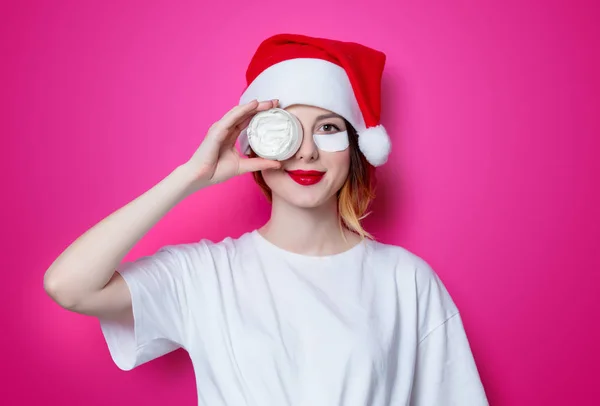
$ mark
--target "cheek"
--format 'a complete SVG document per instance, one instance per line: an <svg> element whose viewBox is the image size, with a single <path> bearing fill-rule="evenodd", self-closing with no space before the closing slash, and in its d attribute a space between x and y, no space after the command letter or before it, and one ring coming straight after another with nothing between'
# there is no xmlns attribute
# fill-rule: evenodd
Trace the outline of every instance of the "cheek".
<svg viewBox="0 0 600 406"><path fill-rule="evenodd" d="M350 155L348 150L337 153L330 153L323 157L323 162L325 167L333 174L334 182L336 184L342 185L345 181L347 177L349 172L350 162Z"/></svg>
<svg viewBox="0 0 600 406"><path fill-rule="evenodd" d="M263 171L262 174L264 180L267 185L272 190L276 190L281 183L286 180L287 176L288 176L285 172L277 170L278 171L269 170L271 171Z"/></svg>

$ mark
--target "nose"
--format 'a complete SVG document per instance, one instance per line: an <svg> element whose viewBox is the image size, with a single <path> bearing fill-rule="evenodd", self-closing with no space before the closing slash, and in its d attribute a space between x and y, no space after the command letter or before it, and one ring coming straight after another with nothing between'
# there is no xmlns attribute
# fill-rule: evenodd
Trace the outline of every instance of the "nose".
<svg viewBox="0 0 600 406"><path fill-rule="evenodd" d="M300 160L306 162L313 162L318 159L318 149L314 142L311 132L307 130L306 126L302 123L303 131L303 139L301 144L298 150L295 155L295 159Z"/></svg>

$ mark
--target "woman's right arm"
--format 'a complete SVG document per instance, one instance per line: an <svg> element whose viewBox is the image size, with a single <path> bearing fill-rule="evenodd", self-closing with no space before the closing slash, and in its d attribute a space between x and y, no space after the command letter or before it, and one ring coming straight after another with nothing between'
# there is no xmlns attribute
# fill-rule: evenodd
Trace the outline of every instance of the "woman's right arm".
<svg viewBox="0 0 600 406"><path fill-rule="evenodd" d="M79 237L53 262L44 275L44 287L49 296L63 308L79 313L110 319L128 320L132 317L130 293L123 278L115 271L120 262L133 247L161 218L186 197L210 185L222 182L234 176L253 171L278 168L280 163L259 158L243 159L235 148L236 137L248 124L253 115L260 111L277 106L277 101L258 102L254 101L234 108L211 127L201 145L188 162L178 167L153 187L135 199L106 217Z"/></svg>

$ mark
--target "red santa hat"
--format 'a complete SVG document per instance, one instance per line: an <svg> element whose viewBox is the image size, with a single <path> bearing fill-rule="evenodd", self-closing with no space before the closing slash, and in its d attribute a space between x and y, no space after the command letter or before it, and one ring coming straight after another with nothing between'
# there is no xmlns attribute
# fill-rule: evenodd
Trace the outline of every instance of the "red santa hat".
<svg viewBox="0 0 600 406"><path fill-rule="evenodd" d="M384 53L357 43L340 41L294 34L279 34L266 39L260 44L247 69L246 76L247 86L240 99L240 105L255 99L260 100L279 99L279 107L283 108L295 104L306 104L329 110L343 117L356 129L359 136L358 143L362 153L372 166L380 166L386 162L391 149L390 139L384 127L380 124L381 92L381 80L386 58ZM246 134L242 132L240 141L241 151L247 155L250 151Z"/></svg>

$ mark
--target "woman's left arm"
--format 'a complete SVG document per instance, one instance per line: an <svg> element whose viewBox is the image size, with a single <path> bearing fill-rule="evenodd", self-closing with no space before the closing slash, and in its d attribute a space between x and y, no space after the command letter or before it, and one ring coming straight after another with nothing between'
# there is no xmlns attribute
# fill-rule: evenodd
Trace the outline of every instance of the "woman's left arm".
<svg viewBox="0 0 600 406"><path fill-rule="evenodd" d="M410 406L458 405L463 406L485 406L489 405L475 362L459 310L440 278L428 263L418 257L415 272L415 281L417 293L418 343L416 350L416 359Z"/></svg>
<svg viewBox="0 0 600 406"><path fill-rule="evenodd" d="M464 328L460 313L455 313L432 331L419 343L417 351L417 360L410 406L449 405L474 406L485 406L489 405Z"/></svg>

